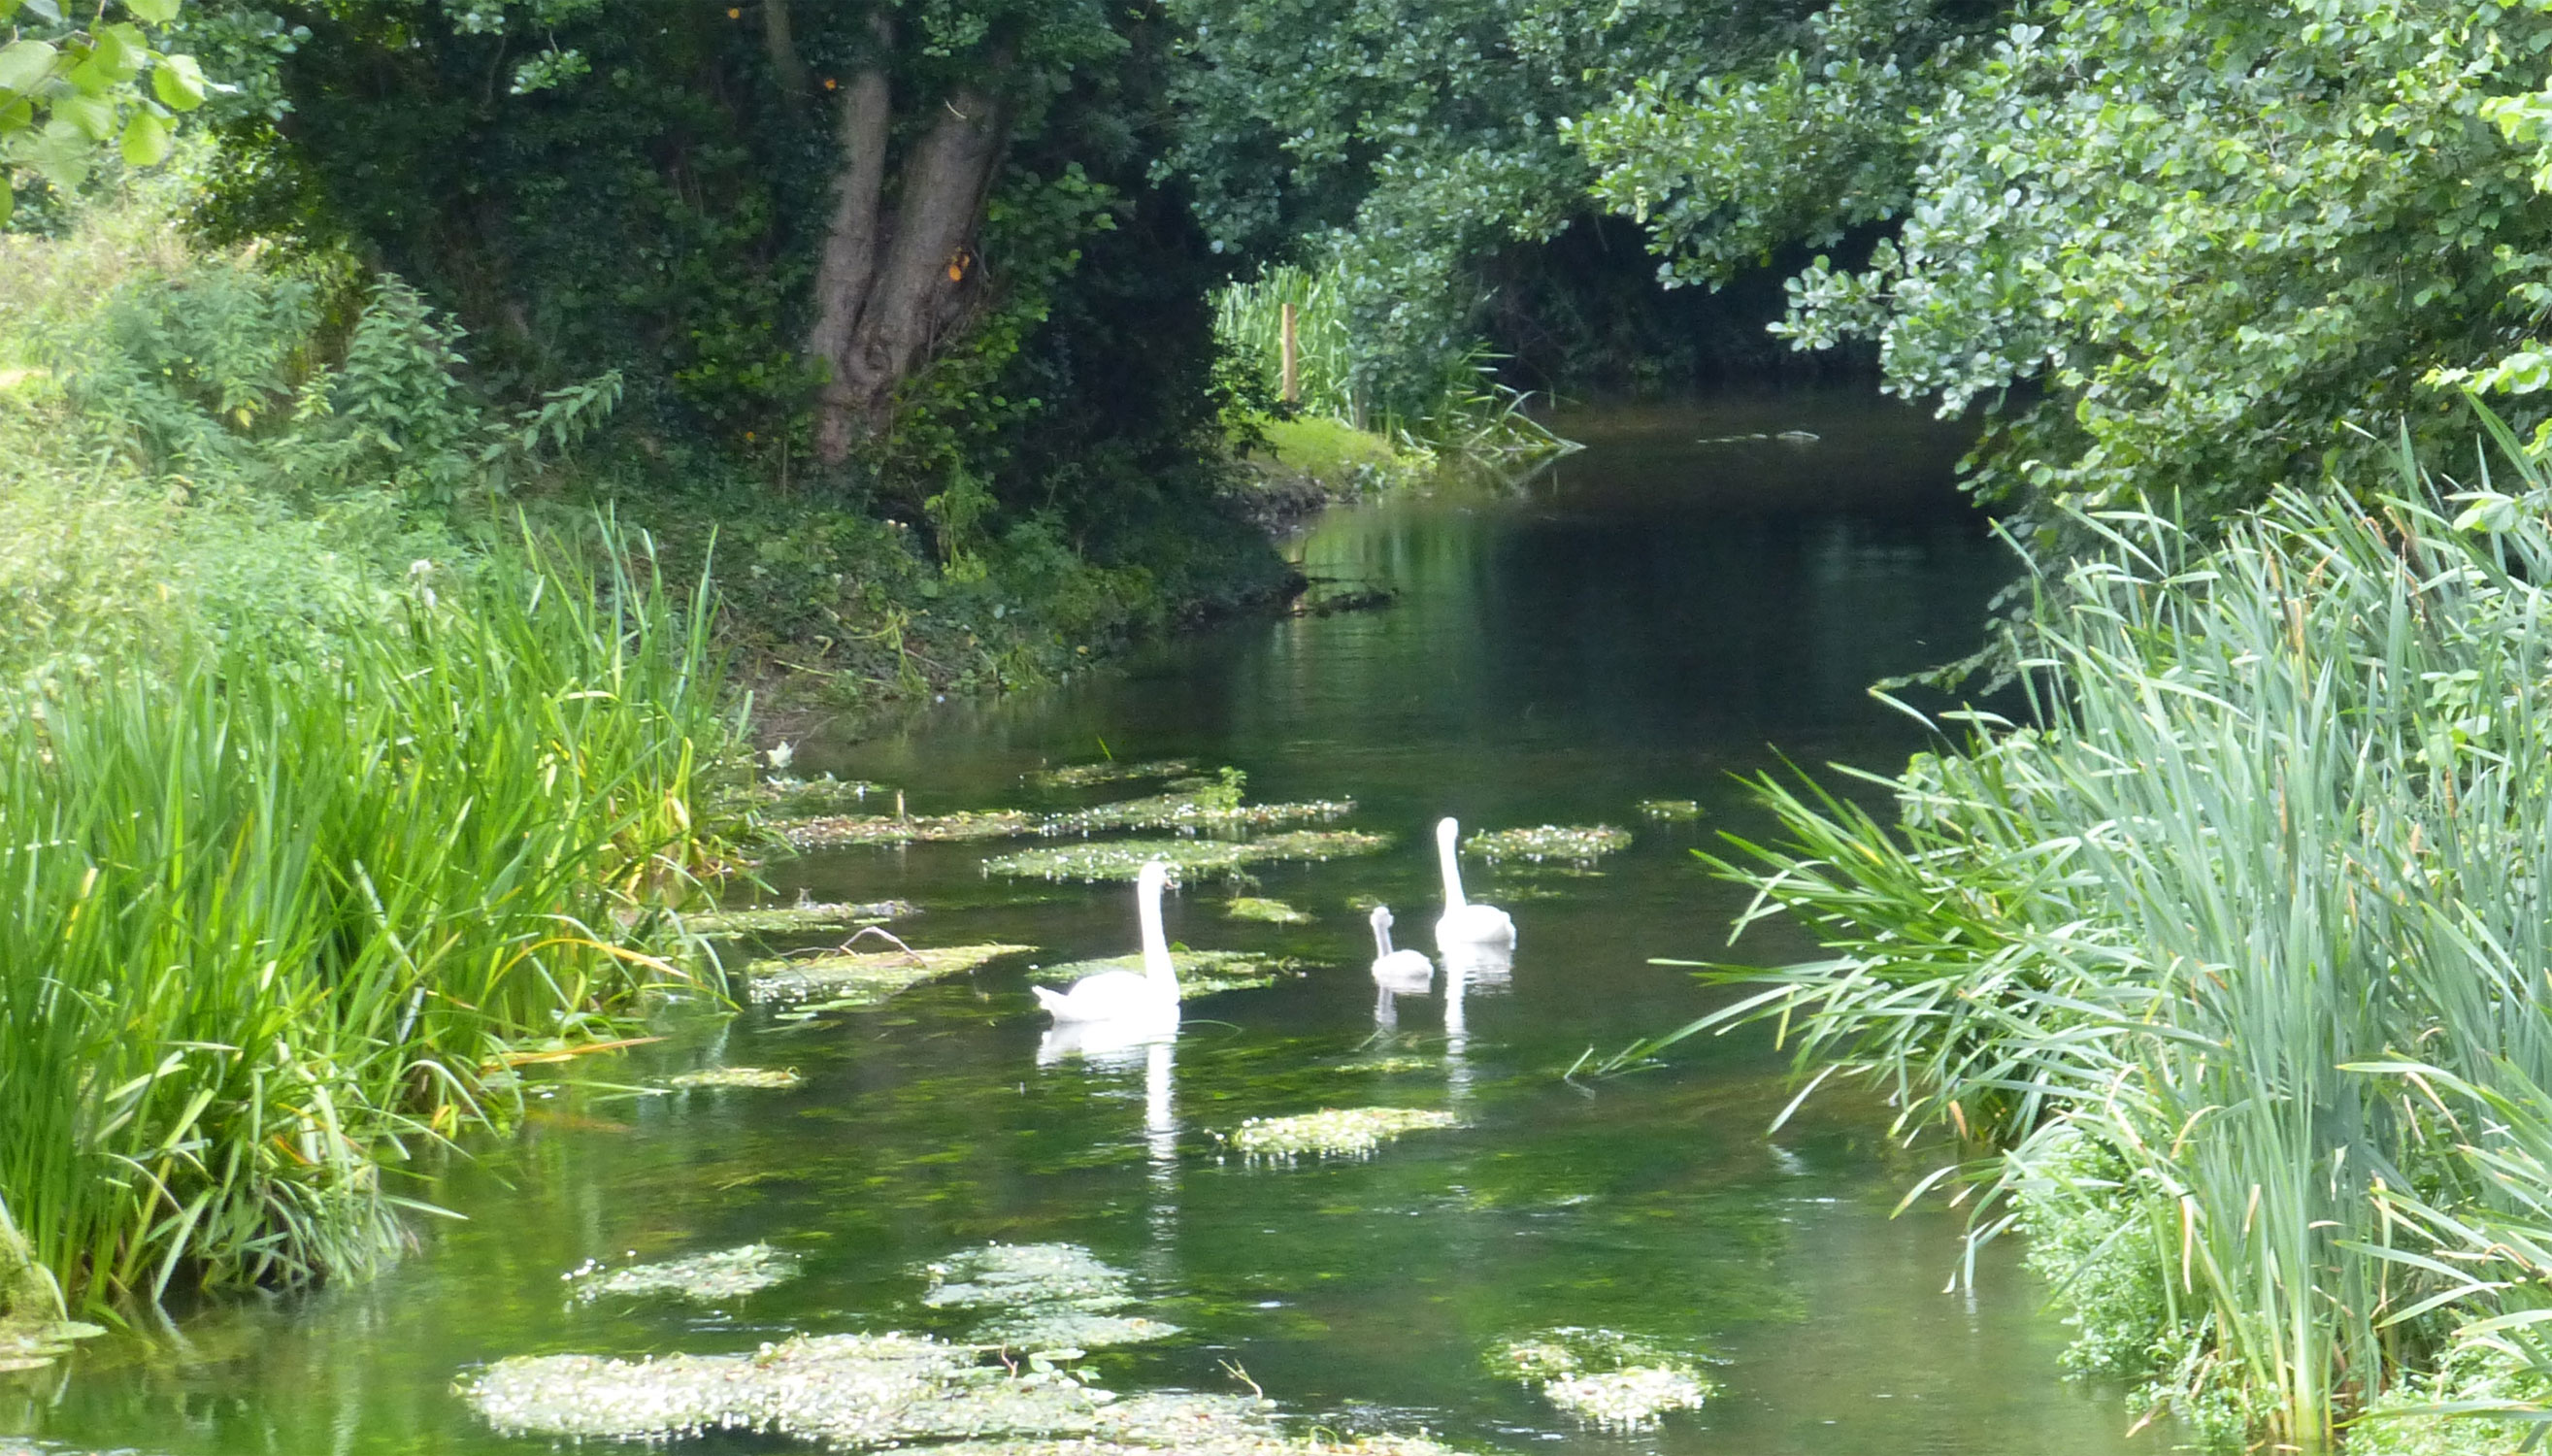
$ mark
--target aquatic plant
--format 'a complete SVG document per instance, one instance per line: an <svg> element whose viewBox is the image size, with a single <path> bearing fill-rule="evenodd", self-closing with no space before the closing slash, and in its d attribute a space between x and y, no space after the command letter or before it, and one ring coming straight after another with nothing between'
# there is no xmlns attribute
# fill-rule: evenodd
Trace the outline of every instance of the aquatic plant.
<svg viewBox="0 0 2552 1456"><path fill-rule="evenodd" d="M1333 820L1354 812L1354 800L1320 800L1255 804L1241 804L1236 783L1227 783L1102 805L1052 816L1037 824L1035 833L1049 836L1128 829L1188 829L1257 827L1293 822Z"/></svg>
<svg viewBox="0 0 2552 1456"><path fill-rule="evenodd" d="M652 573L642 543L605 534L598 580L582 557L530 541L498 555L468 579L427 582L321 646L248 640L209 645L160 672L140 663L60 684L0 728L0 1187L34 1256L79 1307L159 1295L177 1281L290 1281L371 1268L406 1244L390 1171L437 1138L502 1111L481 1081L519 1039L609 1037L609 1016L645 988L683 979L656 907L695 896L693 877L726 859L705 787L711 768L737 755L737 725L721 706L705 585L683 603Z"/></svg>
<svg viewBox="0 0 2552 1456"><path fill-rule="evenodd" d="M1304 976L1306 964L1291 957L1273 957L1235 951L1194 951L1174 947L1171 958L1179 977L1181 998L1193 998L1233 990L1259 988ZM1106 971L1142 971L1140 955L1128 955L1032 969L1029 976L1036 982L1060 985Z"/></svg>
<svg viewBox="0 0 2552 1456"><path fill-rule="evenodd" d="M1486 1362L1493 1373L1536 1386L1554 1405L1588 1422L1608 1429L1635 1430L1653 1425L1665 1411L1699 1407L1715 1388L1693 1360L1642 1338L1609 1329L1568 1326L1551 1329L1503 1345Z"/></svg>
<svg viewBox="0 0 2552 1456"><path fill-rule="evenodd" d="M1025 810L961 811L936 816L833 815L769 821L769 828L794 848L807 850L858 845L891 845L920 842L960 842L1020 836L1032 832L1039 820Z"/></svg>
<svg viewBox="0 0 2552 1456"><path fill-rule="evenodd" d="M2002 1147L1998 1194L2061 1180L2089 1151L2119 1170L2113 1189L2075 1188L2108 1229L2074 1243L2143 1257L2169 1327L2193 1334L2181 1392L2269 1437L2307 1449L2328 1447L2339 1419L2429 1359L2444 1304L2523 1314L2525 1199L2552 1183L2513 1155L2552 1073L2552 1010L2541 971L2552 943L2552 483L2509 443L2524 494L2474 491L2452 516L2423 485L2378 503L2287 494L2210 547L2150 514L2079 518L2109 549L2047 583L2025 639L2040 728L1979 716L1964 752L1919 758L1896 780L1893 826L1821 789L1762 785L1790 840L1722 867L1761 890L1754 917L1787 911L1813 928L1832 958L1786 971L1706 971L1754 992L1688 1030L1778 1017L1805 1073L1861 1076L1885 1090L1907 1129L1936 1122ZM2008 1205L1979 1217L1978 1238L2009 1225ZM2523 1326L2481 1327L2522 1349Z"/></svg>
<svg viewBox="0 0 2552 1456"><path fill-rule="evenodd" d="M1023 851L988 860L986 873L1012 877L1101 882L1133 880L1143 864L1155 859L1168 863L1175 878L1186 880L1231 875L1245 865L1271 861L1324 861L1380 852L1392 842L1389 836L1341 829L1337 831L1293 831L1249 841L1168 840L1134 840Z"/></svg>
<svg viewBox="0 0 2552 1456"><path fill-rule="evenodd" d="M760 780L749 792L749 799L758 807L774 817L802 817L840 811L850 806L865 803L873 796L889 793L886 785L864 780L842 780L827 773L810 779L774 775Z"/></svg>
<svg viewBox="0 0 2552 1456"><path fill-rule="evenodd" d="M702 1070L676 1075L668 1081L668 1087L674 1090L731 1089L762 1090L788 1090L802 1086L804 1079L797 1070L737 1066Z"/></svg>
<svg viewBox="0 0 2552 1456"><path fill-rule="evenodd" d="M983 1309L988 1317L971 1332L974 1340L1049 1355L1158 1340L1181 1332L1177 1324L1115 1312L1133 1301L1128 1277L1076 1245L1056 1243L1019 1245L995 1243L927 1264L921 1269L930 1284L922 1299L925 1306Z"/></svg>
<svg viewBox="0 0 2552 1456"><path fill-rule="evenodd" d="M1128 763L1110 760L1034 771L1024 776L1030 783L1041 787L1072 788L1153 779L1170 779L1193 773L1196 765L1190 760L1168 760Z"/></svg>
<svg viewBox="0 0 2552 1456"><path fill-rule="evenodd" d="M1626 831L1606 825L1578 826L1542 825L1527 828L1476 832L1461 842L1462 854L1490 861L1510 860L1590 862L1628 847L1633 837Z"/></svg>
<svg viewBox="0 0 2552 1456"><path fill-rule="evenodd" d="M1230 898L1224 903L1224 914L1230 919L1285 925L1313 924L1315 917L1280 899L1243 895Z"/></svg>
<svg viewBox="0 0 2552 1456"><path fill-rule="evenodd" d="M664 1441L715 1431L763 1432L849 1450L931 1442L933 1450L973 1456L1110 1456L1114 1453L1177 1451L1195 1456L1313 1456L1343 1451L1376 1456L1452 1456L1432 1442L1400 1436L1347 1441L1285 1437L1269 1420L1270 1403L1252 1398L1161 1393L1116 1397L1036 1359L1022 1372L984 1362L982 1350L920 1336L842 1334L793 1337L746 1355L675 1355L632 1361L570 1354L508 1358L463 1380L459 1393L500 1433Z"/></svg>
<svg viewBox="0 0 2552 1456"><path fill-rule="evenodd" d="M798 957L752 961L743 971L749 997L756 1002L824 1000L826 1009L846 1009L876 1004L910 987L937 978L965 973L1000 957L1032 951L1035 947L996 943L926 947L866 952L841 950Z"/></svg>
<svg viewBox="0 0 2552 1456"><path fill-rule="evenodd" d="M759 1243L671 1261L609 1269L590 1264L562 1277L570 1286L575 1302L590 1302L607 1298L673 1298L706 1304L732 1300L795 1278L799 1271L797 1257L769 1245Z"/></svg>
<svg viewBox="0 0 2552 1456"><path fill-rule="evenodd" d="M1372 1058L1331 1064L1330 1070L1342 1073L1373 1075L1394 1075L1441 1071L1444 1064L1440 1059L1427 1057L1396 1056Z"/></svg>
<svg viewBox="0 0 2552 1456"><path fill-rule="evenodd" d="M1246 1119L1223 1139L1232 1148L1247 1156L1291 1163L1302 1157L1365 1156L1410 1131L1458 1126L1456 1115L1444 1111L1388 1107L1324 1110L1286 1117Z"/></svg>
<svg viewBox="0 0 2552 1456"><path fill-rule="evenodd" d="M1698 801L1690 799L1644 799L1635 804L1638 811L1648 818L1664 822L1690 822L1702 818L1705 812Z"/></svg>
<svg viewBox="0 0 2552 1456"><path fill-rule="evenodd" d="M852 929L919 914L919 907L909 901L898 899L859 903L801 901L792 905L747 907L695 913L686 918L687 927L700 935L769 934L827 929Z"/></svg>

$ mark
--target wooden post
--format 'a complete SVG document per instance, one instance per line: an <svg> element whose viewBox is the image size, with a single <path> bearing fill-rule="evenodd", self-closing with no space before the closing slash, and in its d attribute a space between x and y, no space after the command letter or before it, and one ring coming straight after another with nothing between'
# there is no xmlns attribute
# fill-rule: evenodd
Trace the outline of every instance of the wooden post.
<svg viewBox="0 0 2552 1456"><path fill-rule="evenodd" d="M1298 309L1294 303L1286 303L1281 306L1281 397L1288 404L1299 403L1300 387L1300 364L1298 331Z"/></svg>

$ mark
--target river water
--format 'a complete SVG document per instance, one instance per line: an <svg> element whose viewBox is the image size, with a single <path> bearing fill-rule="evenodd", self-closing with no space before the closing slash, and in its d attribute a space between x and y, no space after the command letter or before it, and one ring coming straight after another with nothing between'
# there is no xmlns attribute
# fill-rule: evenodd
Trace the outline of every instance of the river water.
<svg viewBox="0 0 2552 1456"><path fill-rule="evenodd" d="M1039 951L907 992L875 1011L803 1021L688 1015L668 1042L570 1068L523 1131L416 1191L465 1218L428 1228L421 1252L372 1284L198 1310L154 1337L100 1340L64 1369L0 1379L0 1442L171 1453L534 1451L552 1442L491 1434L453 1392L456 1378L512 1353L740 1351L793 1331L961 1329L921 1303L920 1263L987 1242L1073 1241L1135 1276L1146 1312L1187 1333L1094 1359L1110 1388L1232 1391L1237 1366L1305 1430L1425 1430L1471 1449L1830 1456L2124 1451L2119 1396L2060 1381L2065 1328L2006 1245L1988 1250L1972 1289L1952 1292L1960 1215L1889 1209L1934 1154L1889 1147L1867 1103L1822 1098L1767 1136L1789 1090L1781 1060L1758 1034L1685 1045L1665 1068L1592 1084L1562 1079L1574 1059L1686 1021L1717 998L1650 957L1802 958L1813 948L1775 926L1723 946L1743 893L1707 877L1689 851L1765 827L1737 779L1792 762L1892 768L1923 742L1920 727L1868 697L1866 683L1963 653L2009 562L1950 486L1957 433L1861 397L1791 393L1563 419L1590 448L1518 485L1457 487L1331 513L1294 547L1312 576L1391 588L1389 609L1224 626L1040 695L938 709L904 733L803 754L801 765L900 785L914 812L1107 798L1036 793L1021 777L1044 764L1176 757L1244 770L1252 799L1355 798L1351 825L1401 837L1383 856L1259 870L1259 889L1317 917L1292 928L1227 919L1223 885L1193 884L1170 898L1174 942L1292 955L1314 965L1298 980L1194 1001L1173 1049L1123 1060L1044 1059L1023 967L1132 949L1128 888L987 879L983 844L822 853L772 868L779 898L915 899L915 943L1019 942ZM1521 927L1511 984L1377 1004L1359 896L1400 905L1404 942L1426 947L1436 889L1425 829L1445 812L1478 826L1611 822L1638 836L1594 874L1475 867L1472 893L1509 907ZM1587 1428L1488 1365L1503 1343L1559 1325L1611 1328L1709 1358L1719 1389L1705 1406L1629 1434ZM719 1308L568 1299L562 1277L584 1265L678 1257L759 1241L798 1254L800 1278ZM1414 1133L1366 1159L1253 1166L1216 1140L1245 1117L1371 1103L1453 1110L1461 1127ZM633 1096L618 1090L717 1062L798 1068L802 1089ZM1648 823L1641 798L1698 799L1698 824ZM782 1441L722 1434L685 1449L783 1449ZM1809 430L1815 444L1700 438Z"/></svg>

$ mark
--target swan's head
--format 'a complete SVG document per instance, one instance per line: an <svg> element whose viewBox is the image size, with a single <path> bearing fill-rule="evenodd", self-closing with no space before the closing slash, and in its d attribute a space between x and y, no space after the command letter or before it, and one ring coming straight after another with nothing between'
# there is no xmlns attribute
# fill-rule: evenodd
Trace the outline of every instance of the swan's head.
<svg viewBox="0 0 2552 1456"><path fill-rule="evenodd" d="M1376 931L1387 931L1395 922L1391 910L1385 905L1376 905L1370 913L1369 922Z"/></svg>
<svg viewBox="0 0 2552 1456"><path fill-rule="evenodd" d="M1440 820L1436 828L1436 836L1439 847L1448 851L1456 845L1459 833L1459 828L1457 820L1449 816Z"/></svg>
<svg viewBox="0 0 2552 1456"><path fill-rule="evenodd" d="M1139 872L1137 884L1139 894L1149 897L1156 897L1162 893L1168 883L1169 870L1166 862L1155 860L1144 863Z"/></svg>

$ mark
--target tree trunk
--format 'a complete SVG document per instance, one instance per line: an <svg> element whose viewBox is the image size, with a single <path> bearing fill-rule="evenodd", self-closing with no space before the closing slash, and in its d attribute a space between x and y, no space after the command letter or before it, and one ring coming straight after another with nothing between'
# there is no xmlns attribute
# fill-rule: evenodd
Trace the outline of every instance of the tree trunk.
<svg viewBox="0 0 2552 1456"><path fill-rule="evenodd" d="M818 398L814 454L826 465L840 464L857 442L891 425L898 390L929 357L944 310L967 284L976 267L972 250L1007 137L1007 116L990 88L964 88L934 103L927 130L900 161L892 219L885 206L892 119L890 88L882 61L893 37L885 11L872 17L881 58L854 78L842 105L842 166L836 181L835 207L815 280L816 321L808 336L808 355L829 370Z"/></svg>
<svg viewBox="0 0 2552 1456"><path fill-rule="evenodd" d="M765 45L775 80L793 113L801 106L810 89L808 72L796 47L788 0L761 0Z"/></svg>

